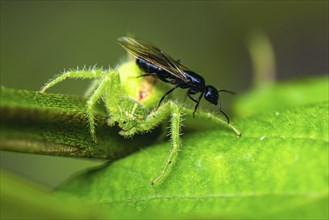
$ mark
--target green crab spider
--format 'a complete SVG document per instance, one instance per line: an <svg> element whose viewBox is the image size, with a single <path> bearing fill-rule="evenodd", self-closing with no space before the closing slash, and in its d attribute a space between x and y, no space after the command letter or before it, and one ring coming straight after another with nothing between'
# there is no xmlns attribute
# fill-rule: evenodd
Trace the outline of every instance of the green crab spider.
<svg viewBox="0 0 329 220"><path fill-rule="evenodd" d="M157 107L159 100L168 89L168 85L163 83L151 76L145 77L140 77L143 73L138 67L134 61L127 61L116 68L106 70L94 67L89 69L75 70L67 71L45 84L40 91L42 93L50 88L66 79L72 78L75 79L95 79L85 94L89 97L86 106L89 122L89 127L92 139L97 143L94 116L94 107L97 102L102 99L109 116L108 124L112 126L115 122L122 130L118 133L125 137L130 137L137 133L142 133L150 131L164 121L170 116L170 128L172 147L160 172L156 178L152 181L152 185L161 181L167 173L176 158L181 143L180 138L180 130L182 123L182 113L188 114L192 115L193 111L179 104L175 101L169 100ZM240 131L217 116L208 112L198 111L197 117L199 117L230 128L240 137Z"/></svg>

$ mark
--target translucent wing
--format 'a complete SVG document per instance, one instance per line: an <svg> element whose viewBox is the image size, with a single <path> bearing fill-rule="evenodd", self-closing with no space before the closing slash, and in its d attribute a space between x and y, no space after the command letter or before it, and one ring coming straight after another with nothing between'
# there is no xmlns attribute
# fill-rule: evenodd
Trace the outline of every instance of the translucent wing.
<svg viewBox="0 0 329 220"><path fill-rule="evenodd" d="M159 67L165 70L186 83L191 83L186 77L183 71L189 69L182 65L177 61L152 44L151 43L130 37L119 37L118 40L120 45L137 58L138 57L143 59L154 65Z"/></svg>

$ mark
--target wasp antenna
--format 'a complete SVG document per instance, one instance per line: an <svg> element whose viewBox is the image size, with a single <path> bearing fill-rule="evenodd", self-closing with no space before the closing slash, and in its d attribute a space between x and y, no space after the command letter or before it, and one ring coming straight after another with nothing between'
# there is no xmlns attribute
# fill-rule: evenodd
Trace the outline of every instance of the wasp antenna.
<svg viewBox="0 0 329 220"><path fill-rule="evenodd" d="M218 90L218 92L224 92L236 95L236 93L232 91L226 90Z"/></svg>

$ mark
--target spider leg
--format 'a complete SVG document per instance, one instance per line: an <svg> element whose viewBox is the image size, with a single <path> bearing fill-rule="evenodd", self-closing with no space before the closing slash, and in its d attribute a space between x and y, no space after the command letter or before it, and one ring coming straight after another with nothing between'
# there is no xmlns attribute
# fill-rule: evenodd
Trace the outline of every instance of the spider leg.
<svg viewBox="0 0 329 220"><path fill-rule="evenodd" d="M95 79L94 79L90 85L85 91L83 95L83 97L88 98L86 97L90 97L93 92L99 85L101 81L101 79L97 78Z"/></svg>
<svg viewBox="0 0 329 220"><path fill-rule="evenodd" d="M104 71L100 69L94 69L90 70L83 70L69 71L62 74L57 77L44 85L41 89L40 92L42 93L46 91L48 89L61 82L66 79L70 78L77 79L77 78L84 79L91 79L101 77L104 73Z"/></svg>
<svg viewBox="0 0 329 220"><path fill-rule="evenodd" d="M198 113L198 118L205 119L205 120L209 120L216 124L223 125L231 129L235 132L237 136L241 136L241 132L234 126L231 124L229 124L224 120L214 114L208 112L200 111ZM182 108L181 106L183 112L187 113L187 115L191 114L192 112L192 110L182 106Z"/></svg>
<svg viewBox="0 0 329 220"><path fill-rule="evenodd" d="M131 128L131 129L124 131L120 131L120 135L127 136L125 137L131 136L137 133L141 133L146 132L150 130L158 125L167 118L170 114L171 107L172 103L171 101L168 101L157 109L153 111L144 119L143 123L139 124L140 125Z"/></svg>
<svg viewBox="0 0 329 220"><path fill-rule="evenodd" d="M145 118L144 122L138 126L134 127L127 131L121 131L120 134L126 136L131 136L136 133L149 131L150 130L159 124L164 120L171 114L171 135L172 147L162 168L159 175L152 181L152 186L162 180L167 173L173 162L176 156L177 156L178 150L181 144L180 141L180 136L181 118L180 107L172 101L168 101L157 109L152 112Z"/></svg>
<svg viewBox="0 0 329 220"><path fill-rule="evenodd" d="M180 109L177 105L172 102L171 107L170 105L171 111L171 136L172 146L171 150L170 150L164 165L158 176L152 181L151 185L157 184L157 183L161 181L168 172L177 155L179 150L179 148L181 145L180 137L181 117Z"/></svg>
<svg viewBox="0 0 329 220"><path fill-rule="evenodd" d="M109 83L111 82L109 76L105 76L100 82L98 86L94 91L90 97L87 102L87 113L89 121L89 125L91 136L95 143L97 143L96 133L95 130L94 111L94 107L97 102L102 96L103 95L105 90L109 87ZM111 72L107 74L111 74Z"/></svg>

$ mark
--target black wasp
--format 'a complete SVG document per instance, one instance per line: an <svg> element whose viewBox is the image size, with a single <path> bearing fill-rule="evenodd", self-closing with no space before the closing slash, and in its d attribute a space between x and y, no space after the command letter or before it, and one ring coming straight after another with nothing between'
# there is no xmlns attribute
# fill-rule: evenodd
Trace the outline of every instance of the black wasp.
<svg viewBox="0 0 329 220"><path fill-rule="evenodd" d="M219 94L219 92L225 92L233 94L235 93L227 90L217 90L214 86L206 85L203 77L187 68L178 61L174 59L158 48L151 43L130 37L118 37L119 44L129 52L136 57L136 63L142 71L146 73L140 76L153 76L158 78L164 82L174 85L175 87L166 92L159 102L159 106L166 96L178 88L188 89L187 96L196 103L193 115L193 117L203 96L208 102L219 106L219 110L226 118L229 125L229 118L221 109ZM197 99L191 95L201 93Z"/></svg>

